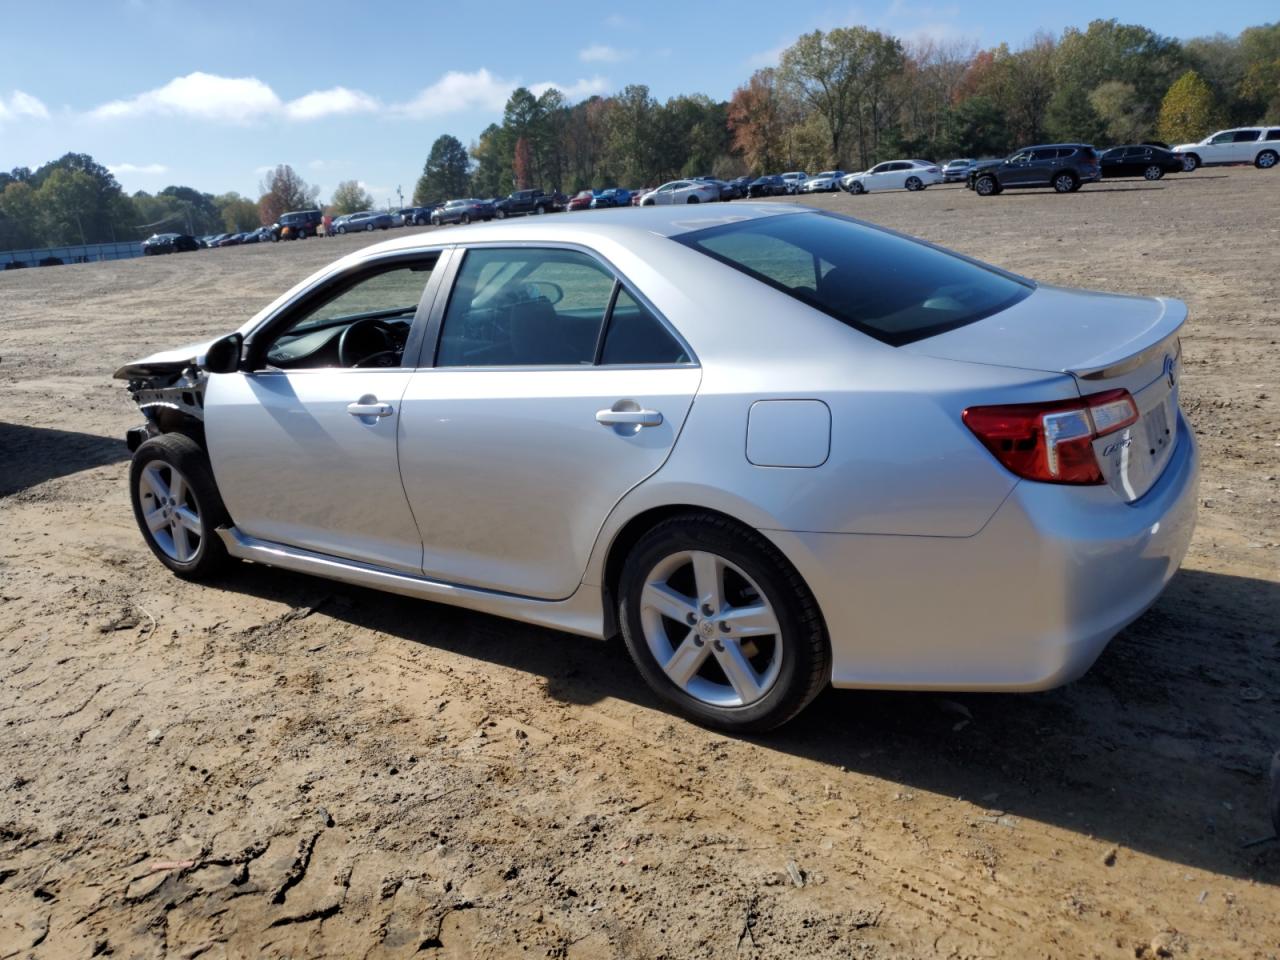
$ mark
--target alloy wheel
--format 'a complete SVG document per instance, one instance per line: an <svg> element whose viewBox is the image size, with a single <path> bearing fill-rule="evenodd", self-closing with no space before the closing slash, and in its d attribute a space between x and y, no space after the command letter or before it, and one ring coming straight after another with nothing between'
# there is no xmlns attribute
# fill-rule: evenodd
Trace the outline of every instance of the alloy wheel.
<svg viewBox="0 0 1280 960"><path fill-rule="evenodd" d="M1278 157L1277 154L1271 151L1265 151L1259 155L1256 161L1256 165L1262 169L1268 169L1276 165Z"/></svg>
<svg viewBox="0 0 1280 960"><path fill-rule="evenodd" d="M1163 175L1163 169L1155 164L1145 169L1144 174L1144 178L1149 181L1155 181L1161 179Z"/></svg>
<svg viewBox="0 0 1280 960"><path fill-rule="evenodd" d="M743 707L763 699L777 682L784 654L783 640L777 615L765 594L739 566L710 551L692 550L674 553L659 562L646 577L640 599L640 617L645 641L659 668L682 691L702 703L717 707Z"/></svg>
<svg viewBox="0 0 1280 960"><path fill-rule="evenodd" d="M176 467L162 460L153 460L144 467L138 478L138 492L144 521L155 543L165 555L179 563L190 563L199 552L205 533L199 504L188 481Z"/></svg>
<svg viewBox="0 0 1280 960"><path fill-rule="evenodd" d="M1063 193L1071 192L1075 184L1074 178L1066 174L1062 174L1057 177L1054 182L1054 188L1056 192Z"/></svg>

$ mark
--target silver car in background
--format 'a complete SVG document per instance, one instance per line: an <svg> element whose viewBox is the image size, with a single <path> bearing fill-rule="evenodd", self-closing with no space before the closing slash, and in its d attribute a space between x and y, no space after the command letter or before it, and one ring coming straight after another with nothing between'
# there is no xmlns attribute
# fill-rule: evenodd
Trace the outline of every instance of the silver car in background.
<svg viewBox="0 0 1280 960"><path fill-rule="evenodd" d="M1186 552L1196 517L1197 445L1178 405L1182 302L1053 288L875 226L801 206L750 202L706 210L601 210L587 217L523 219L406 236L359 250L293 287L227 337L130 362L119 370L146 419L130 435L135 520L152 551L174 573L197 580L235 557L602 638L621 632L640 674L666 703L697 721L734 731L771 729L799 712L823 687L1024 691L1061 685L1086 671L1111 638L1156 600Z"/></svg>
<svg viewBox="0 0 1280 960"><path fill-rule="evenodd" d="M841 170L833 170L821 172L806 180L800 185L800 192L806 193L821 192L834 192L840 190L840 180L847 174Z"/></svg>
<svg viewBox="0 0 1280 960"><path fill-rule="evenodd" d="M644 194L640 201L640 206L718 202L721 198L721 191L719 185L693 180L680 180L666 183Z"/></svg>
<svg viewBox="0 0 1280 960"><path fill-rule="evenodd" d="M358 231L371 231L377 229L386 230L397 224L390 213L378 211L364 211L343 216L334 222L334 232L341 234Z"/></svg>
<svg viewBox="0 0 1280 960"><path fill-rule="evenodd" d="M975 161L968 158L957 158L946 163L941 169L945 183L962 182L966 180L969 172Z"/></svg>

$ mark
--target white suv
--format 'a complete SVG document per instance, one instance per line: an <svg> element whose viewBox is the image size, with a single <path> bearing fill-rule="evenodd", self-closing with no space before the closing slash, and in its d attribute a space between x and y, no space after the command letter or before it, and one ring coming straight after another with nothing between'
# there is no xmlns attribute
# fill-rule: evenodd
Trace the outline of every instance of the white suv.
<svg viewBox="0 0 1280 960"><path fill-rule="evenodd" d="M799 192L801 186L810 178L807 173L800 171L783 173L781 176L786 186L788 194L794 194Z"/></svg>
<svg viewBox="0 0 1280 960"><path fill-rule="evenodd" d="M1261 169L1269 169L1276 166L1280 158L1280 127L1245 127L1216 132L1198 143L1183 144L1174 147L1173 151L1181 157L1186 171L1191 171L1202 165L1236 164L1251 163Z"/></svg>

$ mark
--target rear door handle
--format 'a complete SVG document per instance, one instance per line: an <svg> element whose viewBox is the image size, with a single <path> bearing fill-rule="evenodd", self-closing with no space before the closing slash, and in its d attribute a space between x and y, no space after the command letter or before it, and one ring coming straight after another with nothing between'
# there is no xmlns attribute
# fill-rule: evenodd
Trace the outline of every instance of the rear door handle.
<svg viewBox="0 0 1280 960"><path fill-rule="evenodd" d="M663 423L663 414L658 411L645 409L629 410L604 409L597 412L595 418L598 423L611 426L622 425L633 425L641 427L649 427L658 426Z"/></svg>
<svg viewBox="0 0 1280 960"><path fill-rule="evenodd" d="M391 404L377 401L375 397L367 396L347 405L347 412L354 417L363 418L380 418L392 415L394 410Z"/></svg>

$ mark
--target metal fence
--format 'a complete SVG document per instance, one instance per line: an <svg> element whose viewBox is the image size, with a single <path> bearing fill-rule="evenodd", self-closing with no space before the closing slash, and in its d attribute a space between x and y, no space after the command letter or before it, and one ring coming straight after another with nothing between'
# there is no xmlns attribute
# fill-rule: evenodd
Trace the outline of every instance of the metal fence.
<svg viewBox="0 0 1280 960"><path fill-rule="evenodd" d="M144 255L140 241L84 244L20 250L0 251L0 270L13 269L9 264L20 263L27 267L48 266L133 258Z"/></svg>

